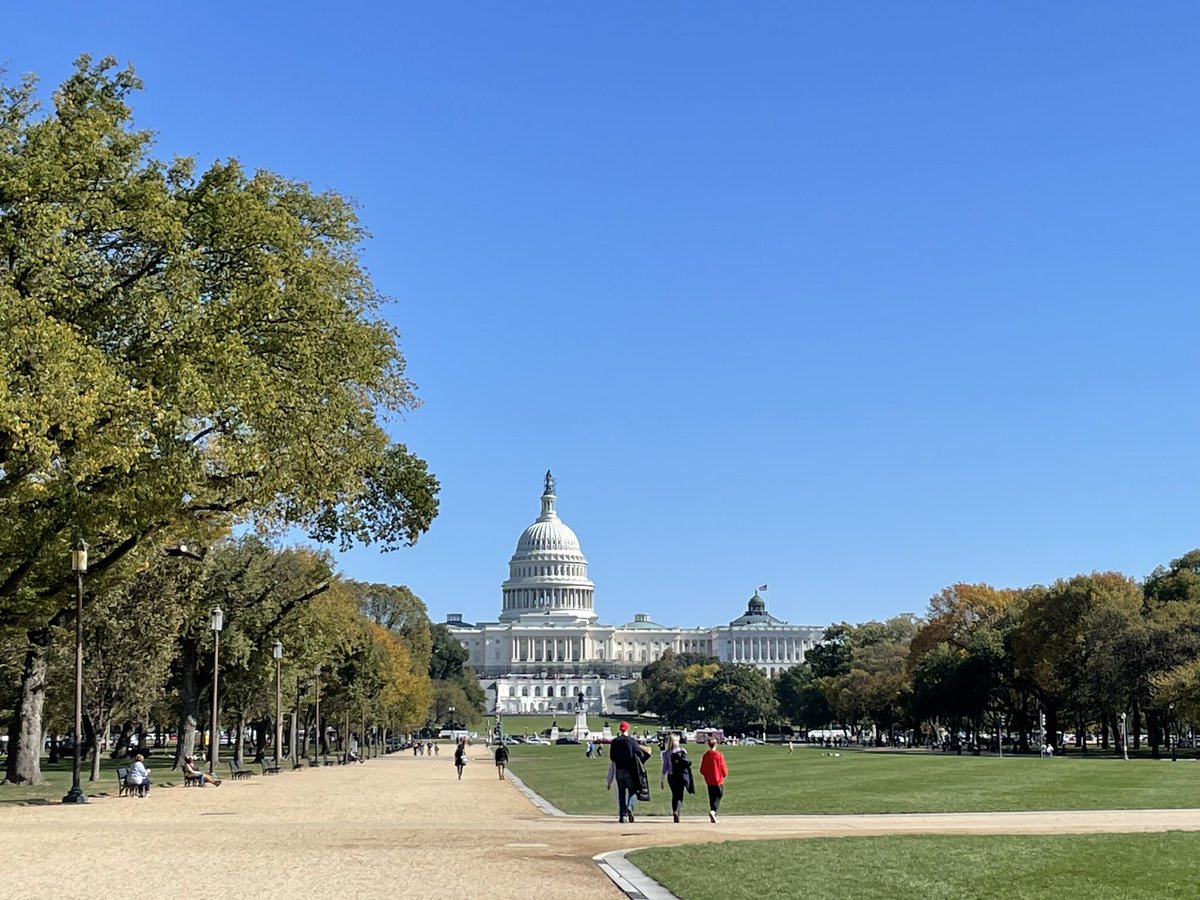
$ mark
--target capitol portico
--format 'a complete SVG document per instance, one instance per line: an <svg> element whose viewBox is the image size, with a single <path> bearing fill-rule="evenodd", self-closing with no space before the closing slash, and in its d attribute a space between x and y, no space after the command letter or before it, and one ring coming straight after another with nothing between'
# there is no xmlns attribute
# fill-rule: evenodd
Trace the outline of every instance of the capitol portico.
<svg viewBox="0 0 1200 900"><path fill-rule="evenodd" d="M678 653L695 653L725 661L751 663L772 676L804 660L805 653L822 637L824 627L791 625L770 615L757 591L749 600L745 612L725 625L695 628L676 628L657 624L645 613L620 626L598 625L594 604L594 585L588 576L588 565L575 532L558 517L554 478L547 471L538 519L522 532L509 563L509 577L502 584L502 608L498 622L465 623L457 613L447 616L447 626L468 652L468 664L474 668L488 696L490 708L509 713L567 710L581 694L586 707L596 713L623 712L627 684L668 649Z"/></svg>

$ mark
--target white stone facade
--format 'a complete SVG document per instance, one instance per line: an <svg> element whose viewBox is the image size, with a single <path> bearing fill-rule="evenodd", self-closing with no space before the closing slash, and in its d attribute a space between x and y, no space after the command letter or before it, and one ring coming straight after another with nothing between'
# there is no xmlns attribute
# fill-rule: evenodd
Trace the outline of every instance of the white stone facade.
<svg viewBox="0 0 1200 900"><path fill-rule="evenodd" d="M585 708L598 713L621 712L627 684L667 650L756 665L772 676L804 660L805 653L822 637L824 627L791 625L769 615L757 591L750 600L746 612L726 625L696 628L673 628L657 624L644 614L621 626L598 625L594 608L594 584L588 579L588 566L575 533L557 517L554 480L548 471L541 500L541 515L521 536L509 565L509 578L502 584L502 611L498 622L465 623L459 614L448 615L447 626L462 643L489 697L489 707L507 713L570 711L582 694Z"/></svg>

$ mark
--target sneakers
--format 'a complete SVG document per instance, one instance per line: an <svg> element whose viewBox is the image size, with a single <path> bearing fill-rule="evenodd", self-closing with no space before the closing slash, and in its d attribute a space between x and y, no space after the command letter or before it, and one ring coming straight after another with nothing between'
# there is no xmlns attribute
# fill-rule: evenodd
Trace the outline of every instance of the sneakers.
<svg viewBox="0 0 1200 900"><path fill-rule="evenodd" d="M679 823L680 821L680 815L678 812L674 812L673 815L673 819L674 823Z"/></svg>
<svg viewBox="0 0 1200 900"><path fill-rule="evenodd" d="M710 809L708 814L711 823L717 823L717 818L715 810Z"/></svg>
<svg viewBox="0 0 1200 900"><path fill-rule="evenodd" d="M628 822L632 824L635 822L635 817L631 808L627 813Z"/></svg>

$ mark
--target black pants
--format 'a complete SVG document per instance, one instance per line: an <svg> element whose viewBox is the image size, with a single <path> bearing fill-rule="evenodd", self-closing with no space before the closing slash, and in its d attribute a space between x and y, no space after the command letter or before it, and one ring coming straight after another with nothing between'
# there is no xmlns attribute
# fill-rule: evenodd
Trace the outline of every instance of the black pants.
<svg viewBox="0 0 1200 900"><path fill-rule="evenodd" d="M671 791L671 807L673 813L679 813L682 809L683 797L685 789L685 780L682 775L668 774L667 781Z"/></svg>
<svg viewBox="0 0 1200 900"><path fill-rule="evenodd" d="M718 811L723 794L723 785L710 785L707 786L709 801L709 808L714 812Z"/></svg>

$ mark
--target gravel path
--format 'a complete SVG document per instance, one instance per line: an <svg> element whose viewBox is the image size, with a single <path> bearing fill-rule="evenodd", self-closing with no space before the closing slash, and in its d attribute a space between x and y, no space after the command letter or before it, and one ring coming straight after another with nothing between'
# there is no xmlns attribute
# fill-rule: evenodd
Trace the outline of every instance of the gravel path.
<svg viewBox="0 0 1200 900"><path fill-rule="evenodd" d="M655 816L624 826L607 817L546 816L510 784L498 780L484 748L477 748L459 783L449 755L430 758L397 754L354 766L298 771L200 789L158 786L147 799L98 796L85 807L0 805L0 830L7 883L15 895L66 898L140 896L187 887L209 897L232 890L238 896L320 895L327 890L361 889L410 896L522 898L563 895L578 900L614 900L622 896L591 859L594 855L617 849L715 840L908 833L1078 833L1112 831L1200 830L1200 810L1160 810L918 815L726 817L714 827L695 802L680 826ZM159 780L178 782L159 768Z"/></svg>

